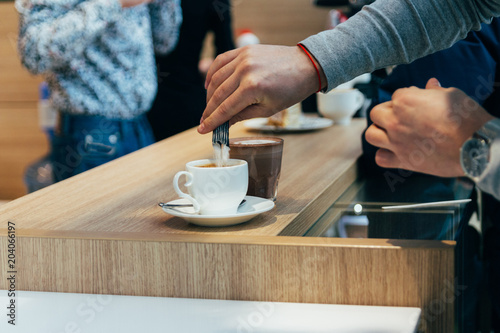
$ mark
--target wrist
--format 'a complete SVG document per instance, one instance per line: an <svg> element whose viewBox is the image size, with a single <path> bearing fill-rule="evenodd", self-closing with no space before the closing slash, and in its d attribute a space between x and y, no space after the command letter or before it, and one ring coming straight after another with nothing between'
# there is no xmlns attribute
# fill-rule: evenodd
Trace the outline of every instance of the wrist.
<svg viewBox="0 0 500 333"><path fill-rule="evenodd" d="M488 122L476 132L475 132L473 136L464 143L460 150L460 158L461 166L465 175L477 182L484 173L488 166L490 161L491 147L492 142L500 133L500 119L496 119Z"/></svg>
<svg viewBox="0 0 500 333"><path fill-rule="evenodd" d="M297 47L300 53L304 55L308 58L309 68L311 64L314 68L314 72L310 71L311 75L315 79L309 81L316 81L316 88L315 92L319 92L324 89L327 85L327 81L326 76L320 64L315 58L307 49L303 44L299 43L298 42Z"/></svg>

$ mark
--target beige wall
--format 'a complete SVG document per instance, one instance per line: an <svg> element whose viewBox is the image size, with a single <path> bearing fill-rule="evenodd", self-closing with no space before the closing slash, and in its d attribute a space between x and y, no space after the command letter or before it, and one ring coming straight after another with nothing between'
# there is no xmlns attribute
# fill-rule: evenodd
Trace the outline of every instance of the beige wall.
<svg viewBox="0 0 500 333"><path fill-rule="evenodd" d="M311 4L313 0L232 0L233 18L233 25L235 30L242 28L249 28L259 37L262 43L267 44L294 45L308 36L325 29L328 9L315 7Z"/></svg>
<svg viewBox="0 0 500 333"><path fill-rule="evenodd" d="M0 200L9 200L22 196L25 192L22 176L26 166L46 153L47 147L45 137L38 127L37 122L36 103L38 96L37 88L40 81L40 77L34 77L21 67L16 50L17 28L17 15L12 2L0 2ZM235 30L246 28L252 29L260 39L262 43L269 44L294 45L307 36L323 30L326 21L327 9L319 9L311 5L311 0L233 0L231 8L233 16L233 26Z"/></svg>
<svg viewBox="0 0 500 333"><path fill-rule="evenodd" d="M43 133L39 130L37 122L36 105L38 96L37 87L41 79L33 76L23 69L18 58L16 49L17 33L17 15L12 2L0 2L0 200L9 200L21 196L26 192L22 179L25 167L44 154L47 150L47 145Z"/></svg>
<svg viewBox="0 0 500 333"><path fill-rule="evenodd" d="M257 35L263 44L289 45L294 45L309 36L325 29L329 8L320 7L316 7L311 4L313 0L232 0L231 5L233 29L236 35L240 29L250 29ZM210 35L206 41L204 53L202 57L209 57L213 54Z"/></svg>

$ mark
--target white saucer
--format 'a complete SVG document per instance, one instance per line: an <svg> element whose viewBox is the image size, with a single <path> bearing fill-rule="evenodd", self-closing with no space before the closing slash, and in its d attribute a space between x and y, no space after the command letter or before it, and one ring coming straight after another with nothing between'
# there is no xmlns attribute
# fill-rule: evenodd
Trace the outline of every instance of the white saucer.
<svg viewBox="0 0 500 333"><path fill-rule="evenodd" d="M268 118L255 118L244 121L244 126L248 129L254 130L276 132L295 132L317 130L329 127L333 125L333 121L331 119L312 116L301 116L299 124L292 126L281 127L269 125L267 125Z"/></svg>
<svg viewBox="0 0 500 333"><path fill-rule="evenodd" d="M167 213L182 218L186 221L201 226L229 226L245 222L262 213L271 210L274 206L274 202L270 200L258 197L250 196L245 196L246 202L239 207L237 213L232 215L223 215L219 216L215 215L203 215L195 214L193 207L180 207L174 209L165 207L161 208ZM177 199L168 203L171 204L188 204L191 202L186 199Z"/></svg>

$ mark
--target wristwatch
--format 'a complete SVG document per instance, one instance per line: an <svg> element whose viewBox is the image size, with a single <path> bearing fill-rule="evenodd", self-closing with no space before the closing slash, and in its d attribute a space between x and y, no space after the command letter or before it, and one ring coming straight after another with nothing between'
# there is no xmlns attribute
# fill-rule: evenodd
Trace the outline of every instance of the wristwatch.
<svg viewBox="0 0 500 333"><path fill-rule="evenodd" d="M473 137L467 140L463 145L460 152L461 158L460 158L462 169L468 177L475 181L479 180L479 179L486 169L490 159L490 149L491 143L496 136L500 135L500 119L495 119L485 124L481 129L474 133Z"/></svg>

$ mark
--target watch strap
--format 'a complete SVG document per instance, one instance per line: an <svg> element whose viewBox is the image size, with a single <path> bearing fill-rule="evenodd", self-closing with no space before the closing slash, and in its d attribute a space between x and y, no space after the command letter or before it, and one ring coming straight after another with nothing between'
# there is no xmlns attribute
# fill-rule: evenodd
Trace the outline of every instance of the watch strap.
<svg viewBox="0 0 500 333"><path fill-rule="evenodd" d="M477 137L481 138L485 140L489 143L490 142L496 137L500 135L500 120L499 118L495 118L495 119L488 122L484 125L475 133L475 137Z"/></svg>

